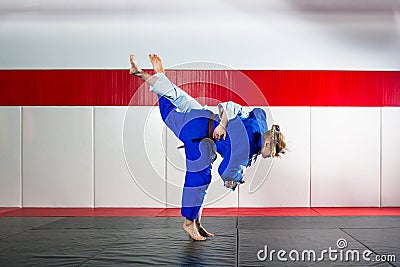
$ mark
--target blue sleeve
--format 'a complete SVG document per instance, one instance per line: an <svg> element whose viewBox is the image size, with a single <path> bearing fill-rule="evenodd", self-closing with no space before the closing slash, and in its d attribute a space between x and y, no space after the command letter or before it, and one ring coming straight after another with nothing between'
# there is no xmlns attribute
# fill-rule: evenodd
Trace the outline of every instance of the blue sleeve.
<svg viewBox="0 0 400 267"><path fill-rule="evenodd" d="M262 134L267 131L268 131L268 125L266 119L267 121L266 113L263 109L259 108L254 108L253 111L252 111L256 118L260 129L260 133Z"/></svg>
<svg viewBox="0 0 400 267"><path fill-rule="evenodd" d="M224 157L218 169L219 174L225 183L226 180L232 180L236 182L241 182L243 177L243 173L244 167L241 165L231 160L231 154L229 151Z"/></svg>

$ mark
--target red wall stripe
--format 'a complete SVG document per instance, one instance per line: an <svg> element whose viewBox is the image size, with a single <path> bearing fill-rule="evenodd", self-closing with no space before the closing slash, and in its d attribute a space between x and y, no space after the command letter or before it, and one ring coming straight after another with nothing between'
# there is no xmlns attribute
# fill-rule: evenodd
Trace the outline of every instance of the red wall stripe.
<svg viewBox="0 0 400 267"><path fill-rule="evenodd" d="M228 71L222 70L174 70L166 72L168 76L190 94L198 99L202 104L213 105L217 102L232 100L243 105L266 106L265 98L270 106L400 106L400 71L295 71L281 70L277 71L263 70ZM0 70L0 105L5 106L102 106L153 105L156 101L156 97L142 86L143 82L136 78L128 75L128 70Z"/></svg>

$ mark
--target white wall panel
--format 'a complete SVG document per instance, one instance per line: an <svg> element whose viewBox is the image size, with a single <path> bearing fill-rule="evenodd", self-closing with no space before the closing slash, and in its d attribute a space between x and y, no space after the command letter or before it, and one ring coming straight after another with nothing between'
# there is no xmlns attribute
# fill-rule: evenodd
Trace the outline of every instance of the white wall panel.
<svg viewBox="0 0 400 267"><path fill-rule="evenodd" d="M260 155L254 166L252 166L247 170L246 175L249 181L240 187L239 202L239 207L308 207L310 204L310 147L310 107L270 107L273 118L268 117L268 126L271 127L273 123L279 124L288 141L287 145L290 151L280 159L263 159Z"/></svg>
<svg viewBox="0 0 400 267"><path fill-rule="evenodd" d="M380 108L332 107L311 107L311 197L311 203L312 207L335 206L379 206L380 190Z"/></svg>
<svg viewBox="0 0 400 267"><path fill-rule="evenodd" d="M21 200L21 107L0 107L0 207L19 207L22 205Z"/></svg>
<svg viewBox="0 0 400 267"><path fill-rule="evenodd" d="M400 206L400 195L399 191L400 187L400 156L399 158L400 144L399 138L400 136L400 108L394 108L384 107L382 110L382 159L381 204L383 206Z"/></svg>
<svg viewBox="0 0 400 267"><path fill-rule="evenodd" d="M128 53L133 52L137 54L144 67L151 67L146 56L150 53L160 53L168 67L195 61L217 62L238 69L400 69L400 59L399 2L391 0L335 1L304 0L286 1L232 0L228 1L206 0L196 2L181 0L162 1L158 0L136 1L116 0L111 2L91 0L80 1L62 0L57 1L45 0L37 0L32 4L27 4L23 1L0 1L0 35L2 39L0 50L8 53L0 53L0 68L40 68L106 68L128 68ZM185 65L184 68L196 68L196 65Z"/></svg>
<svg viewBox="0 0 400 267"><path fill-rule="evenodd" d="M167 160L167 203L169 207L181 207L181 200L182 190L185 178L185 154L184 149L177 149L177 147L183 144L170 130L165 128L167 139L167 148L166 148L168 157ZM228 189L223 186L223 182L218 173L218 167L222 157L218 157L218 159L214 162L212 170L212 179L205 201L205 207L237 207L238 201L238 193ZM216 112L217 111L214 107L212 111Z"/></svg>
<svg viewBox="0 0 400 267"><path fill-rule="evenodd" d="M92 137L93 133L92 124L93 107L23 107L23 207L93 207L93 154Z"/></svg>
<svg viewBox="0 0 400 267"><path fill-rule="evenodd" d="M165 157L163 151L162 128L163 123L159 113L158 107L95 107L95 207L165 207Z"/></svg>

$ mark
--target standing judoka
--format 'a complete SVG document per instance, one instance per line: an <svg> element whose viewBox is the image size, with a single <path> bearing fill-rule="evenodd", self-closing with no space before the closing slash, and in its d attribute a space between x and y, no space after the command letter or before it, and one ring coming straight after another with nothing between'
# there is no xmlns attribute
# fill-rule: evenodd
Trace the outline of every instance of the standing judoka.
<svg viewBox="0 0 400 267"><path fill-rule="evenodd" d="M131 69L130 74L139 77L150 85L150 90L158 95L160 112L164 122L184 144L186 160L186 172L182 198L181 214L185 218L183 229L195 240L201 241L213 235L205 230L201 223L201 208L209 185L211 181L211 165L216 157L216 151L224 158L219 166L218 171L226 187L234 190L240 184L245 182L244 170L252 164L260 153L263 158L280 156L281 153L285 153L286 146L285 139L278 125L274 125L268 130L265 111L259 108L255 108L249 112L244 112L241 106L232 102L218 104L219 111L218 115L204 108L194 99L174 84L166 77L160 58L152 53L149 57L155 71L154 75L142 71L133 55L130 56Z"/></svg>

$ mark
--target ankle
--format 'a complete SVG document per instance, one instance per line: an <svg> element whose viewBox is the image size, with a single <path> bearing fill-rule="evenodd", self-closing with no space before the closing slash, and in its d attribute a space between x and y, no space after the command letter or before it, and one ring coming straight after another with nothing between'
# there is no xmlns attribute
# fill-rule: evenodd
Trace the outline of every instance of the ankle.
<svg viewBox="0 0 400 267"><path fill-rule="evenodd" d="M190 219L185 218L184 224L187 226L188 226L192 225L194 221L192 220L188 220Z"/></svg>
<svg viewBox="0 0 400 267"><path fill-rule="evenodd" d="M141 70L133 72L132 73L132 70L130 74L138 77L142 77L144 74L145 73Z"/></svg>

